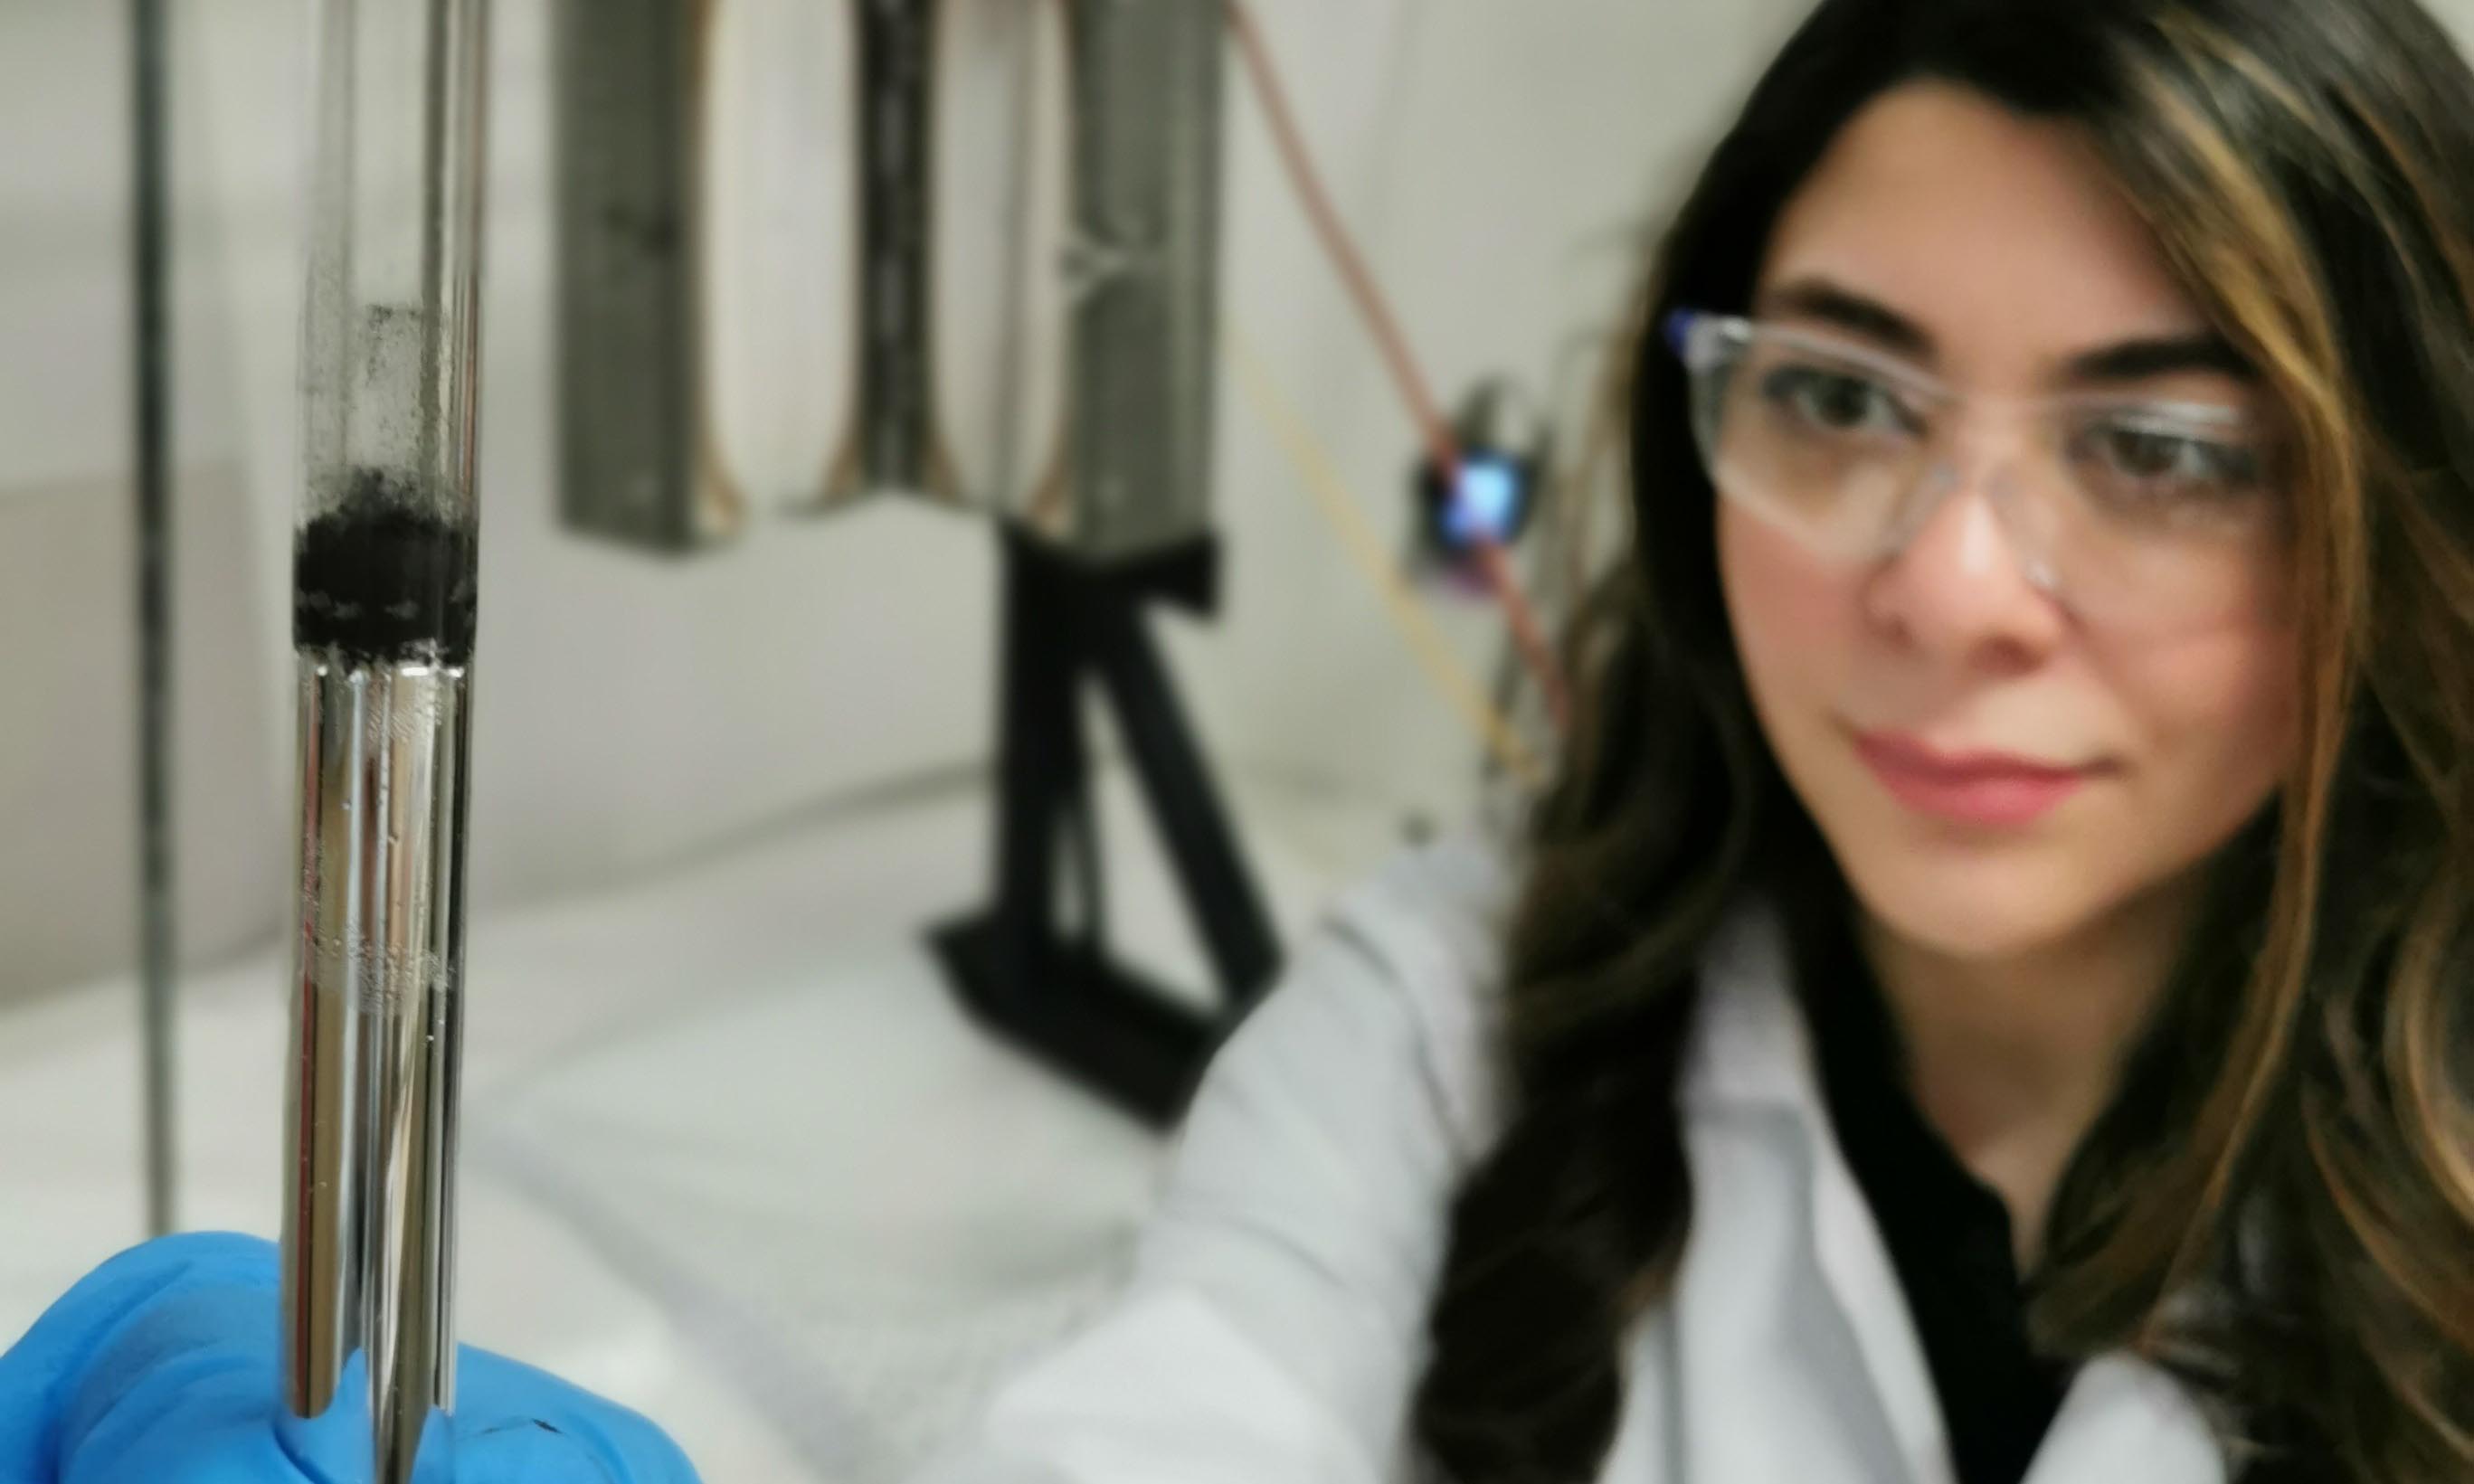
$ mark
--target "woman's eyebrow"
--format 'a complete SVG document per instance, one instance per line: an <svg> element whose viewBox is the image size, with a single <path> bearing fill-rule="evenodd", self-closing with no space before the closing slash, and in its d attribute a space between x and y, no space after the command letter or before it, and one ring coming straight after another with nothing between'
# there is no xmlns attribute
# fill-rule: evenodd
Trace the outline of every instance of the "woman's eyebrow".
<svg viewBox="0 0 2474 1484"><path fill-rule="evenodd" d="M2249 383L2259 380L2256 369L2225 339L2209 331L2184 335L2128 340L2073 356L2064 369L2065 380L2080 386L2114 386L2193 371L2228 375Z"/></svg>
<svg viewBox="0 0 2474 1484"><path fill-rule="evenodd" d="M1760 294L1755 317L1763 319L1783 318L1817 321L1868 341L1887 350L1930 367L1938 357L1934 339L1915 321L1885 304L1823 277L1811 276L1795 279Z"/></svg>
<svg viewBox="0 0 2474 1484"><path fill-rule="evenodd" d="M1879 300L1818 275L1797 278L1761 293L1755 307L1758 319L1791 319L1823 323L1930 368L1938 356L1933 336L1912 318ZM2253 383L2259 379L2257 370L2227 339L2209 330L2185 334L2133 338L2074 354L2063 364L2062 380L2080 387L2113 387L2186 372L2219 373Z"/></svg>

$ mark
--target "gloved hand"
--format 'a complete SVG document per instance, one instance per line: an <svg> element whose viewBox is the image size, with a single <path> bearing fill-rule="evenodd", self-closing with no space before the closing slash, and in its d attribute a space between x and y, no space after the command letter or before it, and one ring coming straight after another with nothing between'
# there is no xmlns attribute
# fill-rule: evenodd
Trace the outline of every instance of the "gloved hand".
<svg viewBox="0 0 2474 1484"><path fill-rule="evenodd" d="M75 1286L0 1361L0 1484L329 1484L290 1456L278 1439L278 1262L275 1248L259 1239L197 1233L157 1240L115 1257ZM676 1447L647 1421L529 1367L470 1348L460 1351L453 1422L455 1484L695 1484L696 1473Z"/></svg>

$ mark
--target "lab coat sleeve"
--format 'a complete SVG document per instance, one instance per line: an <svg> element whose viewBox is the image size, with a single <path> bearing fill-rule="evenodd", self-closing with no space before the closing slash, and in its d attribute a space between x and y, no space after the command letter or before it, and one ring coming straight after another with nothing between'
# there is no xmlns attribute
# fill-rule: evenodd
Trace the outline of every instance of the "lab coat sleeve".
<svg viewBox="0 0 2474 1484"><path fill-rule="evenodd" d="M1162 1206L1145 1235L1128 1291L1098 1324L1001 1389L966 1444L927 1475L934 1484L1367 1484L1397 1476L1406 1405L1423 1360L1425 1315L1444 1248L1446 1208L1460 1177L1486 1143L1493 1096L1487 1029L1499 947L1503 876L1492 853L1467 843L1420 852L1357 894L1299 947L1282 983L1231 1040L1206 1076L1182 1132Z"/></svg>

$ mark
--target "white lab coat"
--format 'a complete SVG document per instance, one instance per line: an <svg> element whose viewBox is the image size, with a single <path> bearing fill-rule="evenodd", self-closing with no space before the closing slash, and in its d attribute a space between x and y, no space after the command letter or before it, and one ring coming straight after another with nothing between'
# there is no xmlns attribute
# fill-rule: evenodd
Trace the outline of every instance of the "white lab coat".
<svg viewBox="0 0 2474 1484"><path fill-rule="evenodd" d="M1500 1126L1491 1039L1509 880L1494 853L1468 842L1419 852L1346 900L1213 1065L1189 1116L1161 1211L1146 1235L1128 1293L1096 1326L1005 1386L961 1448L928 1473L934 1484L1360 1484L1409 1478L1405 1408L1423 1363L1424 1325L1455 1185ZM1687 1248L1672 1297L1631 1335L1626 1409L1602 1478L1612 1484L1947 1484L1953 1476L1936 1394L1885 1248L1827 1124L1774 922L1748 909L1713 944L1681 1095L1695 1200ZM2082 1368L2035 1462L2027 1484L2221 1484L2227 1471L2207 1424L2176 1383L2143 1362L2120 1355Z"/></svg>

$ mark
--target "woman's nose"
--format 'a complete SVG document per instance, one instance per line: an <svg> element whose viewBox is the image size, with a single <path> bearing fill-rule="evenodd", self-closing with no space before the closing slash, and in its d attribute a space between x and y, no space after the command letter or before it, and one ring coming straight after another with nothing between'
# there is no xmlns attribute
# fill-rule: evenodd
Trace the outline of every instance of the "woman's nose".
<svg viewBox="0 0 2474 1484"><path fill-rule="evenodd" d="M1885 635L1948 662L2007 674L2033 667L2047 658L2068 631L2068 614L2034 579L2004 513L2019 497L2001 469L1977 465L1971 470L1945 469L1918 494L1928 505L1913 515L1904 541L1880 561L1863 592L1866 616Z"/></svg>

